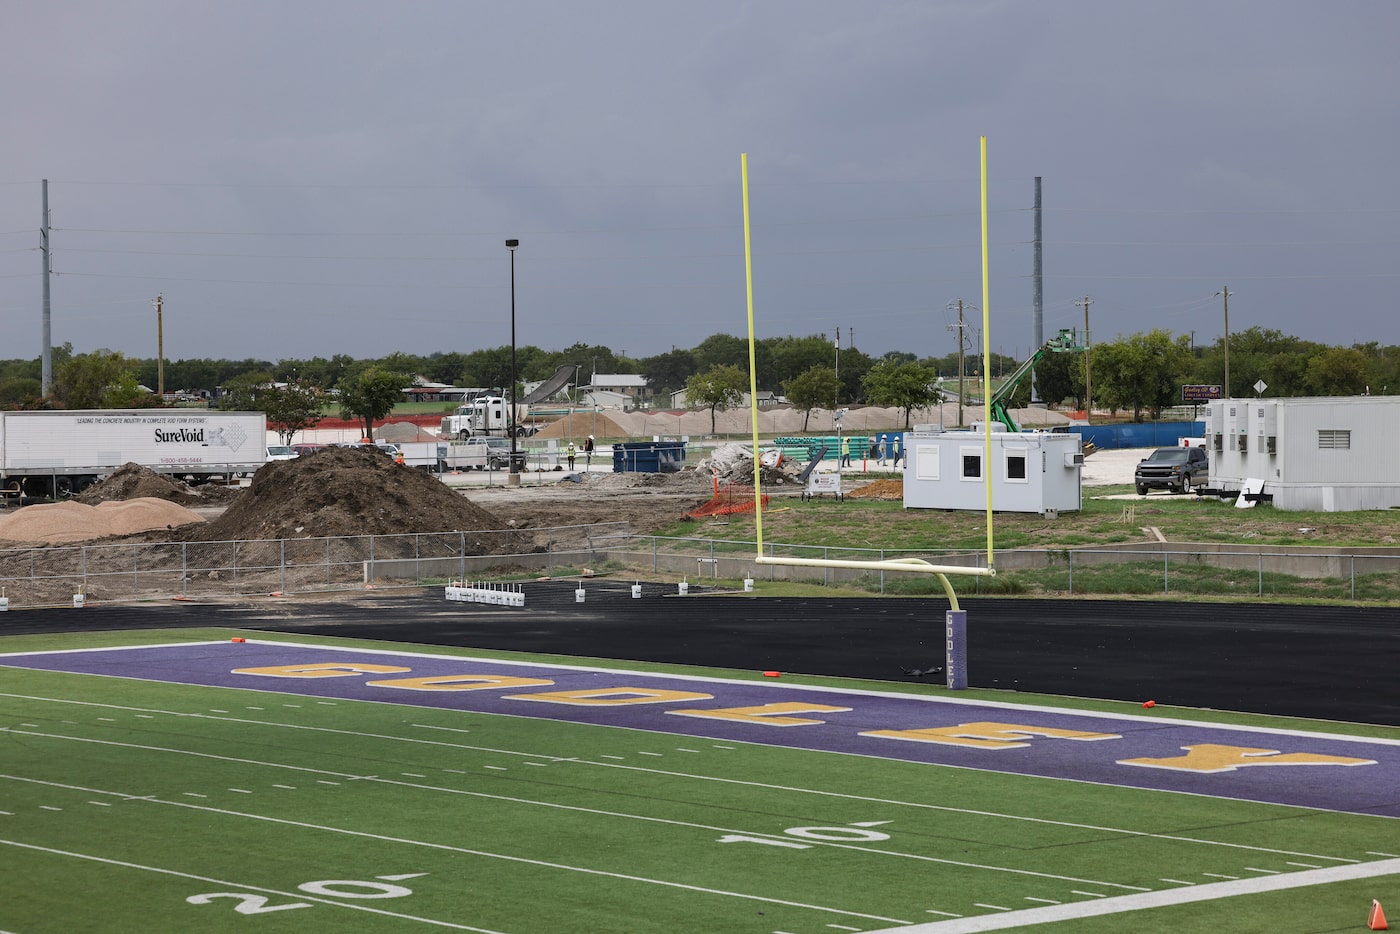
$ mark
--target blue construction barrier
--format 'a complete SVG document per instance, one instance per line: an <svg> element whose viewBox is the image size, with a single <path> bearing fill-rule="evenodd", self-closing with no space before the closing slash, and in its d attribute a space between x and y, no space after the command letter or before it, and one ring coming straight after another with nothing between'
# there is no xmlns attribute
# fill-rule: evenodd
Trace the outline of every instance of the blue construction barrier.
<svg viewBox="0 0 1400 934"><path fill-rule="evenodd" d="M1070 426L1067 432L1080 435L1085 442L1092 442L1098 450L1113 449L1171 447L1179 445L1181 438L1204 437L1205 423L1200 421L1190 422L1129 423L1104 425Z"/></svg>
<svg viewBox="0 0 1400 934"><path fill-rule="evenodd" d="M686 455L686 441L648 441L616 443L612 445L614 472L639 472L650 473L679 472L684 466Z"/></svg>

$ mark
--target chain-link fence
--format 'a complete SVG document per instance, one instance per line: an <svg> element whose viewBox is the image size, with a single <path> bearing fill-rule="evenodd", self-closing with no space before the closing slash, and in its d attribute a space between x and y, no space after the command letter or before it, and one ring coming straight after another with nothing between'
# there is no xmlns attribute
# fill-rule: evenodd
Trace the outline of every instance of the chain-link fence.
<svg viewBox="0 0 1400 934"><path fill-rule="evenodd" d="M207 542L160 542L92 544L0 550L0 586L8 608L346 591L374 587L415 587L444 582L583 573L584 568L650 578L787 580L882 593L911 593L935 585L914 575L848 569L758 565L750 541L633 535L624 521L552 528ZM996 578L955 578L960 592L1015 595L1190 596L1400 601L1400 554L1377 548L1343 552L1299 548L1272 551L1225 546L1187 550L1167 544L1151 548L1020 549L995 553ZM965 551L906 551L769 543L765 555L861 561L917 557L938 565L984 566L985 554Z"/></svg>
<svg viewBox="0 0 1400 934"><path fill-rule="evenodd" d="M153 542L67 545L0 550L0 584L7 609L159 600L341 591L368 587L417 586L449 579L513 573L550 573L555 567L571 567L627 533L627 524L619 522L542 529L477 531L203 542Z"/></svg>

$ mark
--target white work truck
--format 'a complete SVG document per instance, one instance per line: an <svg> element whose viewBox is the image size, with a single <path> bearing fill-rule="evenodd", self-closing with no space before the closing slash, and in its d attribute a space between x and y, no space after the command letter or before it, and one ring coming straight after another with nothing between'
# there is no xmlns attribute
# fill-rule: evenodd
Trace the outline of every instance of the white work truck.
<svg viewBox="0 0 1400 934"><path fill-rule="evenodd" d="M498 470L508 468L511 454L511 442L509 438L489 437L474 437L464 441L451 442L447 447L446 463L451 470Z"/></svg>
<svg viewBox="0 0 1400 934"><path fill-rule="evenodd" d="M162 474L197 483L229 479L256 471L267 461L266 418L264 413L211 411L204 409L163 409L0 411L0 493L8 499L70 496L132 462Z"/></svg>

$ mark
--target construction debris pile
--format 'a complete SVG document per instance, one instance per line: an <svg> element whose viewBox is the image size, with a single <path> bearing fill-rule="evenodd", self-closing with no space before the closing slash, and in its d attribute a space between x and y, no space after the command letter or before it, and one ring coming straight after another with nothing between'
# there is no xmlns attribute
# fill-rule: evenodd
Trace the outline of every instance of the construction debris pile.
<svg viewBox="0 0 1400 934"><path fill-rule="evenodd" d="M751 447L736 443L727 443L717 447L712 455L699 461L696 466L697 472L704 476L717 477L721 486L734 482L752 487L754 478L754 459ZM760 454L760 480L762 484L780 486L797 482L797 472L801 465L785 459L776 451L771 454Z"/></svg>

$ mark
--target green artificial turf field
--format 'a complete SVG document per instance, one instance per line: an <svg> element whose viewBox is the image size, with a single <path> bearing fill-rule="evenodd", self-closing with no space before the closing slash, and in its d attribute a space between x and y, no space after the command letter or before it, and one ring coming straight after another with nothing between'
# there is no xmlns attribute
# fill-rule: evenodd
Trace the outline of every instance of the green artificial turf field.
<svg viewBox="0 0 1400 934"><path fill-rule="evenodd" d="M1373 897L1400 903L1400 826L1393 819L668 734L663 732L279 692L204 686L4 667L0 658L0 931L253 931L738 932L812 934L846 931L1002 929L1043 921L1043 931L1327 931L1363 929ZM0 653L231 638L227 631L0 638ZM347 646L350 641L298 637L297 642Z"/></svg>

